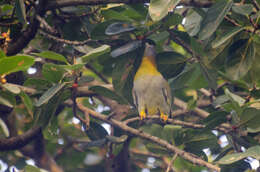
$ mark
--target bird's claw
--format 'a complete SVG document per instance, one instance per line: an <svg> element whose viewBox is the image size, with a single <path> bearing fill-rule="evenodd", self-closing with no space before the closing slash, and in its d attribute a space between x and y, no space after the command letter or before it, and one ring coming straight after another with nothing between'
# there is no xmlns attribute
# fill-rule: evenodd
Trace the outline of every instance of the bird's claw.
<svg viewBox="0 0 260 172"><path fill-rule="evenodd" d="M146 113L143 111L141 111L139 116L140 116L141 121L142 120L146 118Z"/></svg>
<svg viewBox="0 0 260 172"><path fill-rule="evenodd" d="M161 118L163 122L166 122L168 119L168 115L166 115L163 113L160 114L160 120Z"/></svg>

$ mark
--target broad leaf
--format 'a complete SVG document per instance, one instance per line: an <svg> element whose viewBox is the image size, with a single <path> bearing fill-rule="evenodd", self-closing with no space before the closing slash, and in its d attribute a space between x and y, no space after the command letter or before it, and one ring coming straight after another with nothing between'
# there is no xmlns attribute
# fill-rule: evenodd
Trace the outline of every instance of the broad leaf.
<svg viewBox="0 0 260 172"><path fill-rule="evenodd" d="M47 90L39 99L36 103L36 104L34 105L38 107L46 103L57 93L67 84L63 83L61 84L57 84Z"/></svg>
<svg viewBox="0 0 260 172"><path fill-rule="evenodd" d="M25 5L23 0L16 0L15 4L15 8L16 14L18 18L21 23L25 24L27 23L26 16L26 10Z"/></svg>
<svg viewBox="0 0 260 172"><path fill-rule="evenodd" d="M227 74L234 80L236 80L240 79L246 75L252 66L255 56L255 47L253 42L252 42L250 38L249 40L242 39L237 41L230 47L229 52L229 54L226 60L226 66L225 66Z"/></svg>
<svg viewBox="0 0 260 172"><path fill-rule="evenodd" d="M90 51L90 52L83 56L81 58L83 62L88 62L88 61L104 54L110 52L110 48L111 49L109 45L103 45L101 46Z"/></svg>
<svg viewBox="0 0 260 172"><path fill-rule="evenodd" d="M46 80L51 81L49 82L57 83L64 77L64 73L66 72L64 68L62 68L62 66L51 63L45 63L43 66L42 70L42 74Z"/></svg>
<svg viewBox="0 0 260 172"><path fill-rule="evenodd" d="M252 157L258 160L260 159L260 146L255 146L253 147L252 147L246 150L245 152L241 153L237 153L229 154L225 156L218 161L216 162L219 164L230 164L234 162L238 161L247 157Z"/></svg>
<svg viewBox="0 0 260 172"><path fill-rule="evenodd" d="M157 21L158 21L165 17L168 13L168 11L172 10L177 6L180 1L181 0L151 0L150 2L149 11L150 17L151 15L152 20Z"/></svg>
<svg viewBox="0 0 260 172"><path fill-rule="evenodd" d="M133 41L126 44L112 51L111 54L112 57L117 57L124 54L134 50L140 47L142 43L142 41L138 40L137 41Z"/></svg>
<svg viewBox="0 0 260 172"><path fill-rule="evenodd" d="M223 44L238 33L244 29L245 28L239 27L234 27L234 28L229 30L228 32L225 32L225 34L220 36L220 37L212 42L212 48L216 48L222 45Z"/></svg>
<svg viewBox="0 0 260 172"><path fill-rule="evenodd" d="M120 33L127 32L134 30L135 30L135 27L131 24L123 22L115 22L117 23L113 23L108 26L105 31L105 34L108 35L115 35Z"/></svg>
<svg viewBox="0 0 260 172"><path fill-rule="evenodd" d="M124 98L118 95L114 92L104 87L98 86L92 86L94 87L90 87L89 90L94 91L96 93L109 98L117 101L118 103L127 104L127 101L123 99Z"/></svg>
<svg viewBox="0 0 260 172"><path fill-rule="evenodd" d="M3 58L0 58L0 75L5 74L9 74L14 72L26 70L27 69L34 64L34 58L30 56L24 55L19 55L15 56L11 56Z"/></svg>
<svg viewBox="0 0 260 172"><path fill-rule="evenodd" d="M254 6L251 4L234 4L236 5L232 6L232 11L233 11L239 14L243 15L248 16L253 12L254 12Z"/></svg>
<svg viewBox="0 0 260 172"><path fill-rule="evenodd" d="M40 53L33 53L36 55L43 58L54 60L66 63L68 64L68 62L66 58L62 55L51 51L44 51Z"/></svg>
<svg viewBox="0 0 260 172"><path fill-rule="evenodd" d="M221 0L217 2L213 5L213 6L209 8L205 16L205 17L201 23L201 28L199 34L199 38L200 40L204 40L210 37L216 30L224 18L225 16L229 11L232 6L233 2L232 0Z"/></svg>

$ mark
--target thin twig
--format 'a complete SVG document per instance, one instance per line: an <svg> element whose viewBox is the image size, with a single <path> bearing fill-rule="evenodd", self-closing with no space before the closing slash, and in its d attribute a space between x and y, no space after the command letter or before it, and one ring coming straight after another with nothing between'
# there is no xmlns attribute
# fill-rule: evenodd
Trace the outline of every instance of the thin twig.
<svg viewBox="0 0 260 172"><path fill-rule="evenodd" d="M58 32L47 23L46 20L38 15L37 14L36 18L43 26L47 31L53 34L57 34Z"/></svg>
<svg viewBox="0 0 260 172"><path fill-rule="evenodd" d="M170 162L168 165L166 172L170 172L170 170L172 167L173 163L176 159L176 158L179 156L175 153Z"/></svg>
<svg viewBox="0 0 260 172"><path fill-rule="evenodd" d="M258 12L260 9L260 7L257 1L255 0L251 1L253 2L253 4L257 10Z"/></svg>
<svg viewBox="0 0 260 172"><path fill-rule="evenodd" d="M42 31L39 32L39 33L44 36L48 38L49 39L53 40L57 42L64 43L70 45L75 45L77 46L84 45L90 42L92 42L95 40L88 39L84 41L73 41L60 38L47 33Z"/></svg>
<svg viewBox="0 0 260 172"><path fill-rule="evenodd" d="M161 146L164 147L171 152L173 152L185 159L195 164L206 167L215 171L220 172L220 168L217 166L205 161L201 159L195 155L191 153L189 153L176 147L175 146L170 144L166 141L159 138L151 135L140 130L130 127L126 125L122 122L118 121L114 119L107 120L107 117L86 107L79 102L78 103L78 108L84 113L89 113L92 117L108 123L125 131L141 138L148 140Z"/></svg>
<svg viewBox="0 0 260 172"><path fill-rule="evenodd" d="M196 129L204 128L205 126L200 124L196 124L189 122L182 121L174 119L169 119L171 118L167 119L167 123L170 124L178 125L189 128L198 128ZM141 120L139 117L133 117L135 118L131 118L124 121L123 123L127 125L128 124L132 122L138 121ZM146 119L160 120L160 117L158 116L150 116L146 117Z"/></svg>

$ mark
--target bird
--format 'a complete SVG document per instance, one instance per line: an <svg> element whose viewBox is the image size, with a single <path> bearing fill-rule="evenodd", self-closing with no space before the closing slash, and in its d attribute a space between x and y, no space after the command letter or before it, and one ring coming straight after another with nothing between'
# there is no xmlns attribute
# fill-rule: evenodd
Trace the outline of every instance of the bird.
<svg viewBox="0 0 260 172"><path fill-rule="evenodd" d="M167 81L157 69L155 44L150 42L145 42L145 48L141 63L134 77L132 93L134 105L135 105L138 111L141 120L145 119L149 115L159 115L161 119L165 122L168 120L168 116L171 116L172 96L170 87Z"/></svg>

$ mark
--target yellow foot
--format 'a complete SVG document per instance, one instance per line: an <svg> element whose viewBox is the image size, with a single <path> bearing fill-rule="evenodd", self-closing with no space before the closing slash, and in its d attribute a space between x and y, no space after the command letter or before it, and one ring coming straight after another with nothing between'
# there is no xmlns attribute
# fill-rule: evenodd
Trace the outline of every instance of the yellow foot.
<svg viewBox="0 0 260 172"><path fill-rule="evenodd" d="M168 117L168 115L165 115L163 112L162 114L161 112L160 117L165 123L167 121Z"/></svg>
<svg viewBox="0 0 260 172"><path fill-rule="evenodd" d="M143 111L141 111L139 116L140 116L141 121L142 120L146 118L146 113Z"/></svg>

